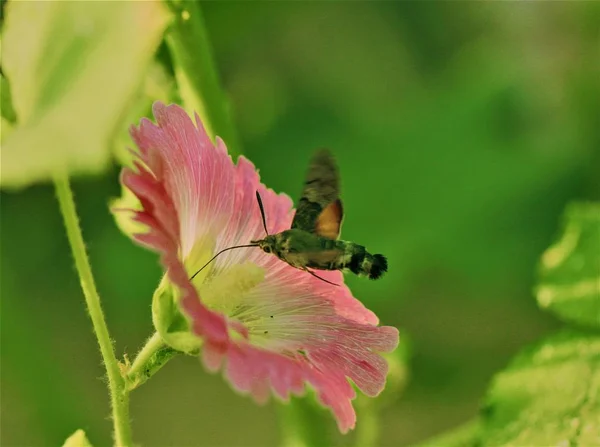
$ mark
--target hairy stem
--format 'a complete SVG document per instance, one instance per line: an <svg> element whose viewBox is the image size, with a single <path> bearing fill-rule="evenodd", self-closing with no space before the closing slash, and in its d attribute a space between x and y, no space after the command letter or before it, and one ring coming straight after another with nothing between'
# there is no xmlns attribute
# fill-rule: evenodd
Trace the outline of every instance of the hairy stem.
<svg viewBox="0 0 600 447"><path fill-rule="evenodd" d="M160 369L165 363L180 352L166 345L158 332L150 337L144 346L139 352L128 370L126 377L128 382L127 387L130 390L137 388L146 381Z"/></svg>
<svg viewBox="0 0 600 447"><path fill-rule="evenodd" d="M66 174L54 178L55 187L68 238L76 266L87 307L107 372L109 393L110 393L115 444L119 447L132 446L132 438L129 417L129 397L128 392L125 388L125 382L120 373L119 365L115 355L98 294L87 255L81 231L71 188Z"/></svg>

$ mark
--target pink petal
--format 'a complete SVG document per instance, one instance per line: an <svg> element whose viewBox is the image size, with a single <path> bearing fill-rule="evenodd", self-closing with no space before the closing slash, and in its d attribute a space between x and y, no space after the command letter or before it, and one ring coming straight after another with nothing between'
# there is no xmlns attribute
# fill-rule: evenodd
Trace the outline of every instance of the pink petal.
<svg viewBox="0 0 600 447"><path fill-rule="evenodd" d="M316 390L319 399L323 405L331 408L336 418L340 430L343 434L355 427L356 415L350 402L355 396L355 392L343 375L334 373L325 373L319 370L305 360L292 358L260 350L248 344L232 344L227 354L228 364L225 375L238 391L247 393L254 390L253 383L265 384L267 379L283 400L289 399L289 391L299 395L302 391L304 381L308 383Z"/></svg>

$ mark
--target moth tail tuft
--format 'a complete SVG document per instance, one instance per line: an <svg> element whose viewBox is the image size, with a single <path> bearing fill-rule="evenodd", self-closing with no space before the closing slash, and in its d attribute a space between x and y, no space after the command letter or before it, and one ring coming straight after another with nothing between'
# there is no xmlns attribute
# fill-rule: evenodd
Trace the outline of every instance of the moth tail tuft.
<svg viewBox="0 0 600 447"><path fill-rule="evenodd" d="M381 254L376 254L372 256L371 267L368 275L369 279L375 280L379 278L386 272L388 268L388 264L387 260L385 256Z"/></svg>

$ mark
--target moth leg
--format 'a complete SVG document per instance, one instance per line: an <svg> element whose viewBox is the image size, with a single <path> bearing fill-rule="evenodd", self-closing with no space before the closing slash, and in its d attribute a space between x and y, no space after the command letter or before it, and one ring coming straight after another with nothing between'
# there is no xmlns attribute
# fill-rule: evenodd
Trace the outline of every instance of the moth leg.
<svg viewBox="0 0 600 447"><path fill-rule="evenodd" d="M339 286L340 285L331 282L319 276L312 271L306 268L301 269L307 272L313 276L327 283L335 286Z"/></svg>

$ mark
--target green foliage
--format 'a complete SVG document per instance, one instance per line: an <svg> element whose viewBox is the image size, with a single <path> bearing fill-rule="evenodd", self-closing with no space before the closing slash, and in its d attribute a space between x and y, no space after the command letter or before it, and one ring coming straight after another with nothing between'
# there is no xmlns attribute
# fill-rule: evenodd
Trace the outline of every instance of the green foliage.
<svg viewBox="0 0 600 447"><path fill-rule="evenodd" d="M6 18L3 30L2 70L10 83L12 102L18 125L2 145L2 186L19 187L41 180L48 179L55 173L67 170L71 172L98 172L106 167L110 155L109 148L116 131L160 40L169 16L160 2L10 2L6 7Z"/></svg>
<svg viewBox="0 0 600 447"><path fill-rule="evenodd" d="M539 284L537 288L537 299L540 307L548 309L564 320L591 327L600 328L600 203L574 203L569 206L565 212L563 233L558 241L545 251L541 259Z"/></svg>
<svg viewBox="0 0 600 447"><path fill-rule="evenodd" d="M596 446L600 444L600 335L580 332L566 331L550 338L518 355L506 370L497 375L488 394L486 406L483 417L482 432L479 444L489 446L545 446L554 445L577 446Z"/></svg>
<svg viewBox="0 0 600 447"><path fill-rule="evenodd" d="M62 447L92 447L92 445L87 438L83 430L79 429L72 434L65 442Z"/></svg>
<svg viewBox="0 0 600 447"><path fill-rule="evenodd" d="M527 349L515 358L508 368L496 376L487 398L487 404L482 417L482 429L479 442L485 445L501 446L508 445L562 445L591 446L600 444L600 337L600 333L565 330L559 334L549 337L535 347ZM596 328L600 327L600 203L572 203L566 209L563 233L559 241L546 250L541 258L540 283L537 289L537 299L540 307L549 309L566 321Z"/></svg>

